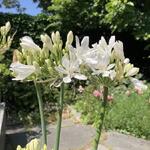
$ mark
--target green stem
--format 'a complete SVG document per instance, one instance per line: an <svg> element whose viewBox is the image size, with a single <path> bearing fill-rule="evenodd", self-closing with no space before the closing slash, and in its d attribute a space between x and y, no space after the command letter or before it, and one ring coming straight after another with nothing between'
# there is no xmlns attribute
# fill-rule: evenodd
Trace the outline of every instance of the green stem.
<svg viewBox="0 0 150 150"><path fill-rule="evenodd" d="M100 121L98 126L96 130L96 134L93 145L93 150L97 150L98 148L98 146L101 134L104 121L106 109L107 103L108 89L108 87L104 86L103 89L104 89L103 96L102 106L100 116L100 120L98 121Z"/></svg>
<svg viewBox="0 0 150 150"><path fill-rule="evenodd" d="M59 104L58 107L59 105L58 114L57 126L56 135L56 139L55 143L54 150L59 150L60 137L61 131L61 126L62 118L63 106L64 92L64 83L62 83L60 89L60 98L58 104Z"/></svg>
<svg viewBox="0 0 150 150"><path fill-rule="evenodd" d="M40 117L41 121L42 135L42 143L43 145L48 143L47 142L46 127L44 117L43 102L42 98L41 91L39 84L35 83L37 82L35 80L34 83L37 95L39 107Z"/></svg>

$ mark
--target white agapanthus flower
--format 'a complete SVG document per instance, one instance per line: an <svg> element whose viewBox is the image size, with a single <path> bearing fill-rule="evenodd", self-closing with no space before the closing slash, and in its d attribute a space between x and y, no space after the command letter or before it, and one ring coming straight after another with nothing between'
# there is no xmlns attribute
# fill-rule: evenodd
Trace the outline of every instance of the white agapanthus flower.
<svg viewBox="0 0 150 150"><path fill-rule="evenodd" d="M98 53L100 53L100 55L105 55L107 52L107 54L110 58L112 51L112 50L116 42L115 41L115 36L111 36L109 40L108 45L104 37L102 35L101 39L100 39L98 44L96 43L92 45L93 47L93 48L97 49Z"/></svg>
<svg viewBox="0 0 150 150"><path fill-rule="evenodd" d="M23 36L25 37L21 38L21 44L20 42L21 47L25 50L33 52L32 51L38 52L36 51L41 51L41 48L37 45L35 44L31 37L27 36Z"/></svg>
<svg viewBox="0 0 150 150"><path fill-rule="evenodd" d="M35 67L32 65L25 65L18 62L14 62L16 63L12 63L10 67L10 70L14 72L16 76L16 77L11 80L23 80L30 76L30 75L36 71Z"/></svg>
<svg viewBox="0 0 150 150"><path fill-rule="evenodd" d="M148 87L141 81L135 78L130 78L131 82L133 83L134 87L143 91L143 90L147 90Z"/></svg>
<svg viewBox="0 0 150 150"><path fill-rule="evenodd" d="M128 63L126 64L125 65L124 69L125 77L130 77L135 75L139 72L139 68L133 66L133 64Z"/></svg>
<svg viewBox="0 0 150 150"><path fill-rule="evenodd" d="M110 62L111 58L112 49L115 44L115 38L113 35L110 39L108 45L107 43L103 37L101 37L101 39L98 44L94 44L92 50L91 48L91 53L87 53L89 54L87 58L89 59L89 57L91 61L88 61L87 64L91 69L93 71L93 75L102 75L104 77L110 77L113 81L114 77L115 79L116 73L114 69L115 64L111 64Z"/></svg>
<svg viewBox="0 0 150 150"><path fill-rule="evenodd" d="M81 44L80 43L79 39L76 35L76 48L75 48L71 46L69 48L72 52L73 50L75 54L77 59L78 59L79 63L80 64L85 63L87 58L87 53L88 55L91 51L91 49L89 47L89 38L90 37L86 36L82 39Z"/></svg>
<svg viewBox="0 0 150 150"><path fill-rule="evenodd" d="M75 78L81 80L85 80L88 78L85 75L81 74L80 73L80 68L78 60L75 55L73 51L72 53L70 50L69 56L67 55L63 56L62 61L62 65L60 66L55 67L55 68L59 73L64 75L66 77L63 77L64 84L65 83L70 83L72 78Z"/></svg>

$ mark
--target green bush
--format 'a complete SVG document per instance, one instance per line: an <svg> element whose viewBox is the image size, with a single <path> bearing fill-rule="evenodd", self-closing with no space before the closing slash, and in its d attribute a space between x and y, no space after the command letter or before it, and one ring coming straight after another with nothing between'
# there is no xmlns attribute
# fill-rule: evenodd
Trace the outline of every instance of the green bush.
<svg viewBox="0 0 150 150"><path fill-rule="evenodd" d="M148 91L141 95L136 94L138 93L133 93L129 96L128 96L124 94L119 94L115 96L115 101L113 105L109 111L105 121L105 125L106 129L110 129L115 130L113 129L119 130L130 133L138 137L142 137L148 139L150 139L150 97L150 92Z"/></svg>
<svg viewBox="0 0 150 150"><path fill-rule="evenodd" d="M142 94L140 95L135 92L130 86L128 90L132 91L129 96L126 94L127 88L125 85L120 86L122 87L117 87L114 89L110 89L109 93L113 94L113 101L109 102L107 109L107 112L105 120L104 128L107 130L118 130L121 132L128 133L138 137L147 138L145 139L150 139L150 93L148 90ZM76 101L75 107L80 113L81 111L81 118L84 123L90 124L97 125L99 119L99 115L101 110L101 106L100 101L99 99L93 96L93 92L96 88L92 86L88 86L82 94L78 94L77 99L77 103Z"/></svg>

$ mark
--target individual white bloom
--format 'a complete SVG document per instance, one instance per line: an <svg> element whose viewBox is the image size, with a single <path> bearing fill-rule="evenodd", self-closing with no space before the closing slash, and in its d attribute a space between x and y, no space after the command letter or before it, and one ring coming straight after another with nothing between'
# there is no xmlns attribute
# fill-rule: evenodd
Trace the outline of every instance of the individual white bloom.
<svg viewBox="0 0 150 150"><path fill-rule="evenodd" d="M15 62L11 64L10 69L11 70L15 73L16 77L17 78L13 78L13 80L23 80L30 76L30 75L36 71L35 67L32 65L25 65L18 62Z"/></svg>
<svg viewBox="0 0 150 150"><path fill-rule="evenodd" d="M135 75L139 72L139 68L133 66L133 64L127 63L129 64L125 64L124 70L125 76L126 77L134 76Z"/></svg>
<svg viewBox="0 0 150 150"><path fill-rule="evenodd" d="M125 58L123 48L123 43L121 41L117 41L114 46L114 54L116 58L121 60L123 62Z"/></svg>
<svg viewBox="0 0 150 150"><path fill-rule="evenodd" d="M95 59L93 55L93 61L94 59L93 64L89 62L88 65L90 66L91 70L97 74L98 73L99 74L105 72L103 71L107 71L113 68L114 67L114 63L113 65L110 65L110 58L108 54L109 53L106 53L102 55L99 53L95 52ZM95 60L95 64L94 62Z"/></svg>
<svg viewBox="0 0 150 150"><path fill-rule="evenodd" d="M114 46L116 42L115 41L115 36L111 36L109 40L108 45L104 37L102 35L101 39L100 39L98 44L93 44L92 46L97 49L100 54L101 55L105 55L107 52L107 56L108 54L110 58L112 50L112 49Z"/></svg>
<svg viewBox="0 0 150 150"><path fill-rule="evenodd" d="M108 77L112 80L116 77L116 73L115 70L110 70L108 71L104 71L102 75L104 77Z"/></svg>
<svg viewBox="0 0 150 150"><path fill-rule="evenodd" d="M69 57L67 55L63 56L62 61L62 66L58 66L54 68L61 74L65 75L65 77L63 79L64 83L70 83L72 78L75 78L81 80L85 80L88 78L84 75L80 74L79 63L77 59L76 58L75 54L72 53L74 52L70 52Z"/></svg>
<svg viewBox="0 0 150 150"><path fill-rule="evenodd" d="M33 42L32 38L28 36L23 36L25 37L21 38L21 43L20 44L23 49L29 51L33 52L34 50L36 52L41 50L41 48Z"/></svg>
<svg viewBox="0 0 150 150"><path fill-rule="evenodd" d="M143 90L147 90L148 86L147 88L147 85L146 85L141 81L135 78L130 78L131 82L133 83L134 87L143 91Z"/></svg>
<svg viewBox="0 0 150 150"><path fill-rule="evenodd" d="M87 36L85 36L82 40L80 45L79 39L76 35L76 48L73 48L71 45L69 48L72 52L73 50L79 62L79 64L84 63L87 58L87 55L86 57L87 53L91 52L90 51L89 44L89 37Z"/></svg>
<svg viewBox="0 0 150 150"><path fill-rule="evenodd" d="M139 71L139 68L135 67L133 67L133 68L129 70L126 74L126 76L132 76L136 75Z"/></svg>

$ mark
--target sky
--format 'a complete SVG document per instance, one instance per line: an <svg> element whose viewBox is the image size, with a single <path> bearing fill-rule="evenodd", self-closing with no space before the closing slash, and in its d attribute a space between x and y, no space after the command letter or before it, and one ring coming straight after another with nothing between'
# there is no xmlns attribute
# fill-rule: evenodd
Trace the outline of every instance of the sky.
<svg viewBox="0 0 150 150"><path fill-rule="evenodd" d="M32 0L20 0L20 2L21 6L26 8L25 13L33 16L37 15L37 14L41 13L41 8L38 8L37 6L38 4L37 3L33 3ZM0 7L0 12L16 13L18 13L15 8L9 9L7 9L3 7L1 9Z"/></svg>

